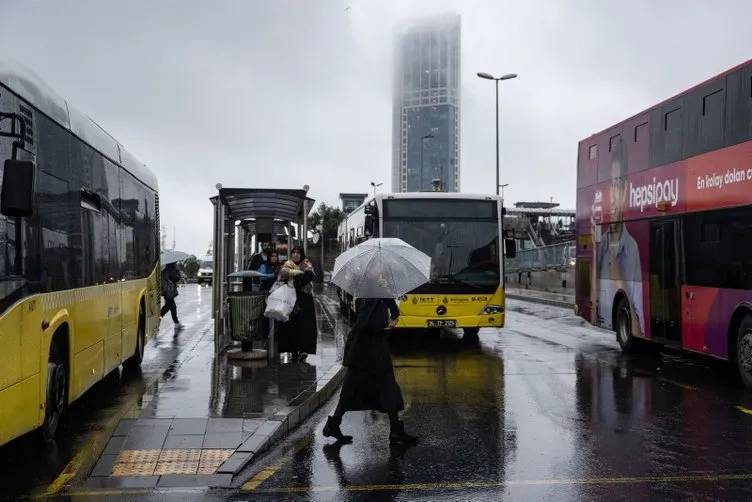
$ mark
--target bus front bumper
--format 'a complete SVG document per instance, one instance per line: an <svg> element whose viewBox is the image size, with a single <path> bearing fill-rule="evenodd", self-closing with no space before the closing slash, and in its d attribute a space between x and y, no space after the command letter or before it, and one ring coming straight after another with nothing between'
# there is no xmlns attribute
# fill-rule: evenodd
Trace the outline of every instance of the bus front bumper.
<svg viewBox="0 0 752 502"><path fill-rule="evenodd" d="M499 328L504 327L505 313L495 313L497 314L448 317L443 318L439 316L434 316L430 317L420 316L400 315L397 328L420 328L439 327L434 325L430 326L428 321L454 321L454 326L447 327L466 328L473 328L490 327Z"/></svg>

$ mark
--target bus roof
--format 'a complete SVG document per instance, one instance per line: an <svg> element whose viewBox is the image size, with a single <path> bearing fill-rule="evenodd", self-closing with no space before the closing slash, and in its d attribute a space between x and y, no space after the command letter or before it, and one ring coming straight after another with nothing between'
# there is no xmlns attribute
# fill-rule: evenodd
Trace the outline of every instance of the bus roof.
<svg viewBox="0 0 752 502"><path fill-rule="evenodd" d="M142 182L154 190L158 189L157 178L145 165L123 147L116 139L89 117L79 111L58 94L35 73L18 62L0 60L0 83L19 97L25 100L62 127L68 130L112 161L118 164Z"/></svg>
<svg viewBox="0 0 752 502"><path fill-rule="evenodd" d="M477 200L500 200L501 196L494 194L473 194L453 192L401 192L397 193L385 193L376 195L376 198L387 199L454 199Z"/></svg>
<svg viewBox="0 0 752 502"><path fill-rule="evenodd" d="M593 133L579 141L579 143L587 141L639 116L649 112L653 109L666 103L676 98L686 94L719 78L724 77L752 63L752 59L750 59L703 81L685 90L675 94L663 100L656 104L613 124L598 132Z"/></svg>

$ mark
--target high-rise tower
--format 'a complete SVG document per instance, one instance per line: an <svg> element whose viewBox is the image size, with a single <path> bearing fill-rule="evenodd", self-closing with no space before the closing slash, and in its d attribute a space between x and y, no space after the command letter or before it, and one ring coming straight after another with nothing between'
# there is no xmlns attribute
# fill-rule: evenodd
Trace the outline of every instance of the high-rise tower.
<svg viewBox="0 0 752 502"><path fill-rule="evenodd" d="M434 190L438 184L442 191L460 191L460 15L449 14L435 17L410 21L400 29L397 35L395 58L393 113L392 191L397 192L427 191ZM440 179L440 184L433 182Z"/></svg>

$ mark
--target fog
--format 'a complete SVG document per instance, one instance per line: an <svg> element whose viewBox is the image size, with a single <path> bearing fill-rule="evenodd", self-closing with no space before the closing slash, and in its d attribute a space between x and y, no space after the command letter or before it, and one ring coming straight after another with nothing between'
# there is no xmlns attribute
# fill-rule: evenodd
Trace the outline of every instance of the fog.
<svg viewBox="0 0 752 502"><path fill-rule="evenodd" d="M177 248L202 256L211 238L211 206L208 200L218 182L226 186L299 188L308 183L314 199L337 205L339 192L367 192L371 180L390 185L392 109L392 53L396 26L409 18L456 11L462 18L461 186L464 192L494 192L494 84L477 78L475 72L518 73L519 78L501 84L501 183L507 183L506 200L551 200L574 208L577 141L749 58L748 25L752 8L748 2L654 2L552 1L547 2L467 1L255 1L251 2L145 1L52 1L4 0L0 4L0 57L21 60L78 108L96 120L156 173L160 181L161 215L171 245L175 228Z"/></svg>

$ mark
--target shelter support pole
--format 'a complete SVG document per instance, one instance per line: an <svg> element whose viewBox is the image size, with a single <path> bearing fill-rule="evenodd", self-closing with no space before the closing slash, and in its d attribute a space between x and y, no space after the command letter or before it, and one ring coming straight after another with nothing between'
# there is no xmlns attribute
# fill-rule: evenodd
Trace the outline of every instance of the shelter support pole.
<svg viewBox="0 0 752 502"><path fill-rule="evenodd" d="M302 241L303 251L307 257L308 252L307 247L308 239L307 241L308 229L308 200L304 198L303 203L303 208L302 231Z"/></svg>

